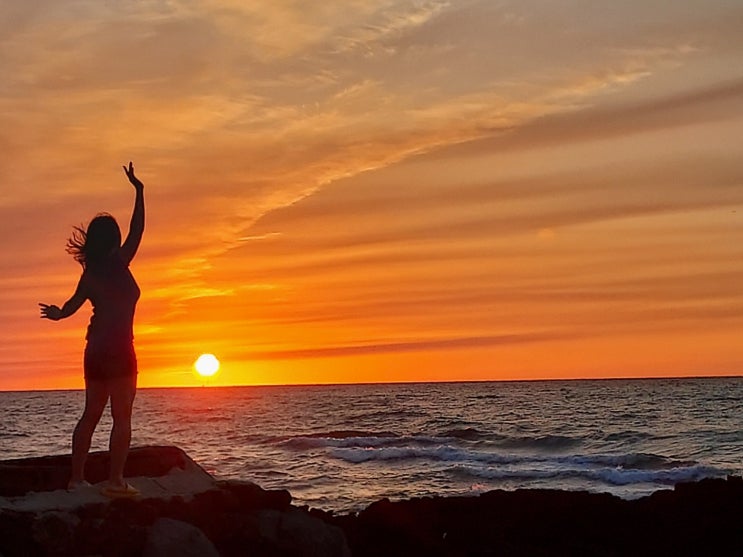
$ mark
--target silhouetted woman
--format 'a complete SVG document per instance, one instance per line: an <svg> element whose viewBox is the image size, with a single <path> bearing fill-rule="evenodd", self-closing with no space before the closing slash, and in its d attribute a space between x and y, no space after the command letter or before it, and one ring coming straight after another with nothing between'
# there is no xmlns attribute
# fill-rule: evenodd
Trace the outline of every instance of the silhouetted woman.
<svg viewBox="0 0 743 557"><path fill-rule="evenodd" d="M110 439L110 467L109 482L101 491L110 497L123 497L136 495L137 491L125 482L123 474L131 438L131 418L137 378L137 364L133 344L133 318L140 290L129 269L129 265L136 253L143 234L145 219L143 184L134 174L132 162L124 170L136 193L128 236L122 245L120 229L115 219L109 214L99 214L89 224L86 231L77 226L67 244L67 250L84 268L74 294L61 308L54 305L40 304L41 317L56 321L70 316L76 312L87 299L91 301L93 311L87 331L84 364L86 395L84 412L74 430L72 441L72 469L69 488L85 485L84 468L93 433L110 397L113 423Z"/></svg>

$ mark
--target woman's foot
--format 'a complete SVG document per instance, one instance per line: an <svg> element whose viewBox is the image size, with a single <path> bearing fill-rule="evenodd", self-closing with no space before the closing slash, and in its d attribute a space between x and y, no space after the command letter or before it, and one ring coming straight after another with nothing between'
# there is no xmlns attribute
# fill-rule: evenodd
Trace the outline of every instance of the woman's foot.
<svg viewBox="0 0 743 557"><path fill-rule="evenodd" d="M91 485L90 483L83 479L84 480L70 480L68 483L67 489L70 491L76 490L76 489L84 487L90 487Z"/></svg>
<svg viewBox="0 0 743 557"><path fill-rule="evenodd" d="M138 497L141 492L126 482L121 485L107 484L101 488L101 492L103 495L112 499L125 498L131 498Z"/></svg>

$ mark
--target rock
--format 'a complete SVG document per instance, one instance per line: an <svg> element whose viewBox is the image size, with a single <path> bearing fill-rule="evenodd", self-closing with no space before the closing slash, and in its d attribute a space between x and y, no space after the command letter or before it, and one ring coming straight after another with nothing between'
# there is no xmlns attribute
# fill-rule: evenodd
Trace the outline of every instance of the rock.
<svg viewBox="0 0 743 557"><path fill-rule="evenodd" d="M259 486L251 482L230 480L228 481L219 482L220 487L232 493L240 503L242 510L269 508L277 510L285 510L291 505L292 497L290 493L286 490L265 490Z"/></svg>
<svg viewBox="0 0 743 557"><path fill-rule="evenodd" d="M37 555L41 553L38 543L34 541L33 530L33 524L29 514L12 511L0 511L0 552L6 557L13 557L17 555Z"/></svg>
<svg viewBox="0 0 743 557"><path fill-rule="evenodd" d="M614 557L625 555L656 557L694 555L743 556L743 531L740 527L740 518L743 514L743 482L730 478L706 480L655 493L648 497L630 501L606 494L545 490L492 491L479 496L422 498L396 502L384 500L372 504L356 516L336 517L333 521L345 530L354 557L377 556L395 557L469 555L550 556L584 555Z"/></svg>
<svg viewBox="0 0 743 557"><path fill-rule="evenodd" d="M40 546L46 554L53 555L65 555L72 554L75 546L75 530L81 520L75 515L68 512L54 511L50 511L41 514L32 522L32 529L34 542Z"/></svg>
<svg viewBox="0 0 743 557"><path fill-rule="evenodd" d="M0 461L0 497L11 497L20 496L30 492L42 492L66 489L70 474L71 464L71 455L54 455L50 456L17 459ZM170 446L131 447L127 460L124 474L127 478L140 476L152 478L164 476L174 469L182 470L200 468L180 448ZM91 483L98 483L108 479L109 457L108 451L90 452L86 464L86 479Z"/></svg>
<svg viewBox="0 0 743 557"><path fill-rule="evenodd" d="M344 534L340 528L329 524L298 509L291 509L284 512L269 509L258 512L259 534L263 545L273 546L279 550L279 554L300 557L350 557L351 553Z"/></svg>
<svg viewBox="0 0 743 557"><path fill-rule="evenodd" d="M143 552L141 557L220 557L217 549L201 530L190 524L181 521L168 518L159 518L150 528Z"/></svg>

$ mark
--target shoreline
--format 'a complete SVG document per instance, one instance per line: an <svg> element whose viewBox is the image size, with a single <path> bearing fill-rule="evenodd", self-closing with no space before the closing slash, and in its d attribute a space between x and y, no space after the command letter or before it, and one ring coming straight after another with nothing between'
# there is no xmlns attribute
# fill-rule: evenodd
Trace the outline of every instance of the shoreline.
<svg viewBox="0 0 743 557"><path fill-rule="evenodd" d="M287 490L266 490L248 481L215 480L177 447L141 447L132 449L126 475L129 481L142 492L139 498L110 500L99 493L99 485L71 492L64 490L69 457L56 456L0 461L0 555L7 557L34 555L77 555L148 556L173 554L221 556L256 555L269 557L315 555L332 557L474 555L607 555L740 555L743 547L739 521L743 513L743 479L737 476L686 483L630 501L613 495L545 489L493 490L478 495L421 497L398 501L378 500L360 511L343 514L292 504L292 496ZM93 483L104 481L107 452L91 453L88 472Z"/></svg>

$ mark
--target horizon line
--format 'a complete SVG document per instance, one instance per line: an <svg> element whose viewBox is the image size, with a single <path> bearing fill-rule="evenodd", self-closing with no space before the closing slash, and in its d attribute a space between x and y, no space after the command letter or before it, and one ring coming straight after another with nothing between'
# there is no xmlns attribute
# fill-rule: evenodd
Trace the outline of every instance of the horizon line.
<svg viewBox="0 0 743 557"><path fill-rule="evenodd" d="M259 384L203 385L182 385L137 387L138 391L144 390L167 389L219 389L242 388L307 387L369 386L374 385L403 385L436 384L493 383L521 383L554 382L605 381L636 381L671 380L722 379L743 379L743 374L735 375L718 375L659 376L641 376L578 377L560 378L531 378L509 379L445 380L411 381L350 382L316 383L265 383ZM22 389L0 390L0 394L7 393L40 392L56 392L85 391L85 386L78 388L38 389Z"/></svg>

